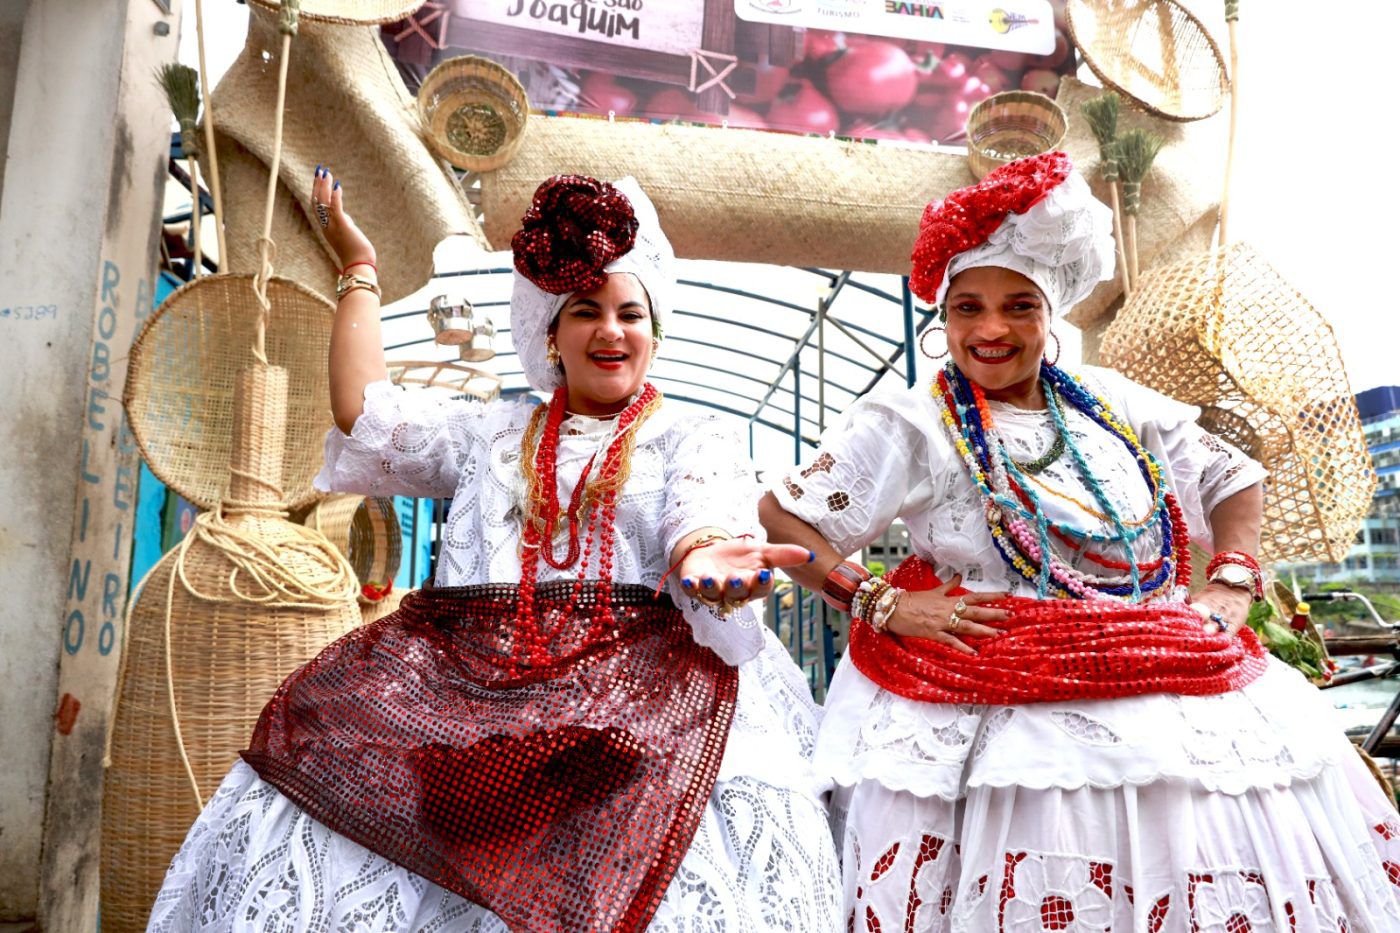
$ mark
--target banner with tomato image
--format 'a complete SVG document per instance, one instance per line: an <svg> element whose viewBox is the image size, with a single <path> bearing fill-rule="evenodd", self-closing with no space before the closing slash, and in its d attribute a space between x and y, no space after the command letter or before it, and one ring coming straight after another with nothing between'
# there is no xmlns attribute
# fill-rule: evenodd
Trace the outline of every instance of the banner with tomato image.
<svg viewBox="0 0 1400 933"><path fill-rule="evenodd" d="M1062 75L1074 72L1075 60L1064 19L1063 0L954 0L940 3L891 0L491 0L454 0L452 20L420 66L461 54L481 54L500 60L519 75L536 110L616 118L690 122L861 139L961 145L967 116L975 104L1000 90L1025 89L1055 97ZM386 43L402 62L411 56L402 42L388 43L387 35L407 32L397 26L386 28ZM936 40L943 35L978 46ZM841 24L842 28L816 28L822 23ZM696 41L704 48L681 49Z"/></svg>

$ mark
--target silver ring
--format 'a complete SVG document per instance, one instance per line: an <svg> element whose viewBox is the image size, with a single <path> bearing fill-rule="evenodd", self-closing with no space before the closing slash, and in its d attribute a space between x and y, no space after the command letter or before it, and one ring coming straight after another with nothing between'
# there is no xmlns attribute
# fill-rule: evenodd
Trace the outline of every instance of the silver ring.
<svg viewBox="0 0 1400 933"><path fill-rule="evenodd" d="M956 615L960 615L968 609L968 607L964 599L960 597L956 603L953 612Z"/></svg>
<svg viewBox="0 0 1400 933"><path fill-rule="evenodd" d="M1219 633L1223 633L1227 631L1229 626L1221 613L1214 612L1209 615L1209 620L1215 624Z"/></svg>
<svg viewBox="0 0 1400 933"><path fill-rule="evenodd" d="M313 202L314 210L321 227L324 228L328 227L330 219L329 213L327 205L321 202Z"/></svg>

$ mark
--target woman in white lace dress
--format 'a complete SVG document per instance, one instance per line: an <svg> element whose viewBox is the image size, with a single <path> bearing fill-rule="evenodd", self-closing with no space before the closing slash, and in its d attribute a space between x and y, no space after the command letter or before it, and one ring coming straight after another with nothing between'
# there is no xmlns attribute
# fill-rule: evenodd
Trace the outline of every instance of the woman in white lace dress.
<svg viewBox="0 0 1400 933"><path fill-rule="evenodd" d="M407 597L400 612L346 636L288 679L269 704L249 745L187 837L154 907L150 930L481 931L520 930L831 931L839 924L839 871L811 759L818 713L799 670L747 602L772 590L772 567L811 559L806 548L765 545L756 523L757 488L736 436L711 419L667 406L645 380L674 285L671 253L649 200L630 178L613 185L566 175L543 184L513 244L517 271L511 309L512 339L531 385L554 396L549 404L445 402L386 382L372 248L341 208L340 185L319 170L315 190L331 242L347 265L330 349L334 414L318 488L365 494L451 498L434 586Z"/></svg>
<svg viewBox="0 0 1400 933"><path fill-rule="evenodd" d="M851 646L830 686L815 762L836 783L832 820L843 848L844 906L849 931L1146 931L1172 933L1400 930L1400 822L1315 691L1297 673L1266 657L1243 622L1258 587L1257 551L1264 469L1194 423L1199 412L1106 370L1085 367L1074 376L1042 361L1052 320L1113 273L1109 215L1061 153L1016 162L925 211L910 285L944 312L951 362L933 384L860 400L825 437L814 459L776 482L759 509L772 539L813 547L818 560L793 572L799 581L853 612ZM840 561L879 538L897 516L906 523L915 557L886 581ZM1205 586L1190 594L1186 535L1214 557Z"/></svg>

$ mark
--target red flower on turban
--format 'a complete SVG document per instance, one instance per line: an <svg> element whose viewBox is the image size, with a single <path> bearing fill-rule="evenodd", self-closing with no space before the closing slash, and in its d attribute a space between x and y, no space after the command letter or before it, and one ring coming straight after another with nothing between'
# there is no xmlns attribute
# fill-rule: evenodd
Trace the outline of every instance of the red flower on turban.
<svg viewBox="0 0 1400 933"><path fill-rule="evenodd" d="M1055 151L1021 159L998 168L975 185L955 191L940 201L932 202L925 208L912 254L911 291L923 301L933 303L949 263L957 255L984 243L1009 214L1023 214L1041 201L1068 177L1072 167L1068 155Z"/></svg>
<svg viewBox="0 0 1400 933"><path fill-rule="evenodd" d="M629 200L611 184L581 175L557 175L540 184L512 242L515 268L543 291L557 295L595 289L606 283L605 266L632 250L639 225Z"/></svg>

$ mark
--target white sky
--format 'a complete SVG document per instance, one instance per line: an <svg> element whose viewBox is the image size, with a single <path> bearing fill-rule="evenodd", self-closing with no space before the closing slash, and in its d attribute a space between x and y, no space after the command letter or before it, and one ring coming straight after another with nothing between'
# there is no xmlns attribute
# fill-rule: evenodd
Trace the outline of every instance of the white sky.
<svg viewBox="0 0 1400 933"><path fill-rule="evenodd" d="M1231 238L1247 240L1319 308L1336 332L1354 391L1400 381L1400 301L1392 277L1400 260L1400 240L1393 220L1399 186L1387 176L1396 166L1389 146L1397 130L1396 43L1400 33L1400 5L1386 0L1346 0L1325 4L1295 0L1245 3L1240 27L1241 101L1230 228ZM247 7L225 0L204 2L210 70L215 83L239 53L246 30ZM791 445L771 438L760 441L757 460L772 467L791 462ZM1189 0L1185 4L1212 25L1221 19L1217 2ZM181 40L180 60L197 65L192 21L188 21ZM1077 356L1077 340L1066 340L1066 360ZM683 273L697 277L706 264L696 263ZM715 272L727 280L735 274L732 266ZM1223 29L1215 33L1223 49L1227 42Z"/></svg>

